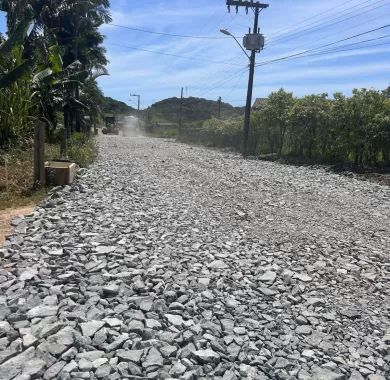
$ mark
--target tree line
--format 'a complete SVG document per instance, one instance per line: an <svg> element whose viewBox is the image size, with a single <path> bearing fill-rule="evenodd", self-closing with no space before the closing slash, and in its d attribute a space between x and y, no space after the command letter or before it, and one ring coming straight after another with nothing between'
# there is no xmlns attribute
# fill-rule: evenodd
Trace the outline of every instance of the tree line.
<svg viewBox="0 0 390 380"><path fill-rule="evenodd" d="M99 30L100 26L111 21L109 10L110 4L109 0L0 0L0 10L6 13L7 23L7 36L0 36L0 148L4 149L23 143L31 137L32 125L39 120L46 122L49 139L59 124L63 124L69 138L74 132L86 132L88 128L85 115L92 121L99 116L102 94L95 80L102 75L107 75L106 66L108 62L102 45L104 38Z"/></svg>
<svg viewBox="0 0 390 380"><path fill-rule="evenodd" d="M250 148L251 154L259 155L272 154L281 157L292 156L315 162L342 163L351 162L357 165L371 165L388 164L390 159L390 87L384 91L378 91L371 89L355 89L349 98L339 92L330 97L326 94L311 95L300 98L294 97L293 93L281 89L269 95L252 114L251 125ZM242 117L225 120L211 119L203 123L197 134L197 139L206 144L218 146L230 146L240 149L242 134Z"/></svg>

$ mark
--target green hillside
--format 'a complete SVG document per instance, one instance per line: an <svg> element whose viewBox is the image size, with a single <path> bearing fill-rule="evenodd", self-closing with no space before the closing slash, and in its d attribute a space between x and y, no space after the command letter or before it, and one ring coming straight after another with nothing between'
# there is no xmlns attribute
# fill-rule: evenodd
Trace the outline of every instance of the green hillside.
<svg viewBox="0 0 390 380"><path fill-rule="evenodd" d="M203 121L218 116L218 101L209 100L201 98L191 97L183 99L183 122L194 122ZM180 113L180 98L172 97L155 103L150 107L147 110L149 120L154 120L172 122L176 123L179 119ZM234 107L227 103L221 102L221 118L228 118L234 116L242 115L244 112L244 107Z"/></svg>
<svg viewBox="0 0 390 380"><path fill-rule="evenodd" d="M107 114L124 115L128 115L132 114L137 111L132 107L121 101L116 100L110 97L103 97L102 102L102 109L103 113Z"/></svg>

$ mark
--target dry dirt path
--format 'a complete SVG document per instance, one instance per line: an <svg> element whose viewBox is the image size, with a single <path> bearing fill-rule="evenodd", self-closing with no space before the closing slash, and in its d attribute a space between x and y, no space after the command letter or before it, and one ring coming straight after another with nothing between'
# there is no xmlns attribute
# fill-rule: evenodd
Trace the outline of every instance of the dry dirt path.
<svg viewBox="0 0 390 380"><path fill-rule="evenodd" d="M100 139L101 158L74 186L54 190L31 216L15 221L16 231L0 252L0 379L213 379L362 379L377 380L390 378L390 188L328 173L322 170L243 160L237 155L184 145L165 140L109 136Z"/></svg>
<svg viewBox="0 0 390 380"><path fill-rule="evenodd" d="M0 248L4 244L6 237L11 233L12 229L11 221L17 216L26 215L31 214L35 206L26 206L24 207L19 207L10 209L0 210Z"/></svg>

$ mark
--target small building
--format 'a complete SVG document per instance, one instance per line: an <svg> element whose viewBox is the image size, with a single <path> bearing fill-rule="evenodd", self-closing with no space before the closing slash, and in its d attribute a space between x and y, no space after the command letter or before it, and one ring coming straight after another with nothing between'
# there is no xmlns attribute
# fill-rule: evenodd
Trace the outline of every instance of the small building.
<svg viewBox="0 0 390 380"><path fill-rule="evenodd" d="M267 102L267 98L256 98L255 103L254 101L253 108L254 110L259 109Z"/></svg>

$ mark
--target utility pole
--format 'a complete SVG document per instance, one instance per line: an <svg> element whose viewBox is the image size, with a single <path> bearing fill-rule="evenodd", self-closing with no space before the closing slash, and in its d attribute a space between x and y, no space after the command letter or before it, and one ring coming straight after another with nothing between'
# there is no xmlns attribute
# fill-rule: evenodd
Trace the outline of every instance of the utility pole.
<svg viewBox="0 0 390 380"><path fill-rule="evenodd" d="M139 115L140 113L140 95L134 94L130 94L130 96L137 97L138 99L138 117L141 115Z"/></svg>
<svg viewBox="0 0 390 380"><path fill-rule="evenodd" d="M180 109L179 127L179 136L181 133L182 128L183 112L183 93L184 89L182 86L181 90L181 94Z"/></svg>
<svg viewBox="0 0 390 380"><path fill-rule="evenodd" d="M222 100L221 95L218 100L218 118L221 118L221 102Z"/></svg>
<svg viewBox="0 0 390 380"><path fill-rule="evenodd" d="M264 37L259 32L259 15L261 10L266 8L270 5L252 1L232 0L227 0L228 11L230 12L230 7L235 5L237 14L239 7L246 7L246 13L248 13L249 8L253 9L255 16L253 30L253 34L249 28L249 33L244 38L244 46L247 50L251 50L249 69L249 74L247 95L244 122L243 156L248 157L248 147L250 127L250 119L252 104L253 85L256 59L256 53L260 51L264 46Z"/></svg>
<svg viewBox="0 0 390 380"><path fill-rule="evenodd" d="M136 94L130 94L130 96L137 97L138 99L137 115L138 119L138 125L140 125L140 95Z"/></svg>

